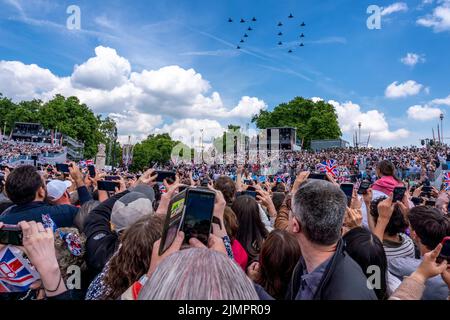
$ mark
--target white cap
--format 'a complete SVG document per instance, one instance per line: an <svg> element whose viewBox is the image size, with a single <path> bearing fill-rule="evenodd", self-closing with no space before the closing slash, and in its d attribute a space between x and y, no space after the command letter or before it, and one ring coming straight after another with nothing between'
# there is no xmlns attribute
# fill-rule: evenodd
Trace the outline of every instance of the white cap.
<svg viewBox="0 0 450 320"><path fill-rule="evenodd" d="M51 201L55 201L60 199L72 184L70 181L52 180L47 185L47 193L48 197Z"/></svg>

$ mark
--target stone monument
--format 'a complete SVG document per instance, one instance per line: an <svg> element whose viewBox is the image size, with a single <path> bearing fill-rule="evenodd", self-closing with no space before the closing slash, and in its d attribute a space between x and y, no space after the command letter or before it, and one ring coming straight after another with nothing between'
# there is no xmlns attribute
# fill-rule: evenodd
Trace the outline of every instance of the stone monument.
<svg viewBox="0 0 450 320"><path fill-rule="evenodd" d="M106 154L105 149L106 151L106 146L103 144L99 144L98 147L98 152L96 156L96 160L95 162L96 168L100 170L104 169L105 165L106 158Z"/></svg>

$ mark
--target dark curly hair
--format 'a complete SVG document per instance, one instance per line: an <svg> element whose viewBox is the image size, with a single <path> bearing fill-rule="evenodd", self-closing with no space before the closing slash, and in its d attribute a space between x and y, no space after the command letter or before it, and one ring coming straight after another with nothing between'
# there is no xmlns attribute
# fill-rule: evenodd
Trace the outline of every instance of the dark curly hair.
<svg viewBox="0 0 450 320"><path fill-rule="evenodd" d="M157 215L143 217L139 220L129 227L121 236L121 246L108 263L109 267L104 279L104 283L107 289L103 299L117 299L135 282L148 271L150 264L153 246L156 241L161 238L162 234L164 218Z"/></svg>
<svg viewBox="0 0 450 320"><path fill-rule="evenodd" d="M398 205L394 205L394 210L385 231L389 236L394 236L399 233L404 233L409 225L401 211ZM371 202L370 209L370 213L375 219L376 222L379 216L378 209L378 204L382 201L388 197L380 197L375 199Z"/></svg>

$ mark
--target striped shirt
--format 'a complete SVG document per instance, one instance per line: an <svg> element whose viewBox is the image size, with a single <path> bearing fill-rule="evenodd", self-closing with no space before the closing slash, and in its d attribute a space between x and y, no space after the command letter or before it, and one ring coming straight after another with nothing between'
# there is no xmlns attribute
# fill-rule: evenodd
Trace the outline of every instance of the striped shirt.
<svg viewBox="0 0 450 320"><path fill-rule="evenodd" d="M415 249L414 244L411 238L405 234L401 233L400 232L399 236L401 240L400 242L395 242L388 240L383 240L383 246L388 260L401 257L405 258L409 257L410 258L415 258Z"/></svg>

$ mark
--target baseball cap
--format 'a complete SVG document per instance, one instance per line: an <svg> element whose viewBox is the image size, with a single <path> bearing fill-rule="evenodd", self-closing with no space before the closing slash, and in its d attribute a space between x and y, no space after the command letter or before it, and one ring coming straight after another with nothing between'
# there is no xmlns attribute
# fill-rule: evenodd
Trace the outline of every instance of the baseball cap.
<svg viewBox="0 0 450 320"><path fill-rule="evenodd" d="M56 180L51 180L47 185L47 191L48 197L51 201L55 201L61 198L67 190L68 188L72 186L72 182L65 180L66 181Z"/></svg>
<svg viewBox="0 0 450 320"><path fill-rule="evenodd" d="M120 231L128 227L139 219L144 216L153 214L153 207L152 203L155 198L153 189L151 189L152 193L144 194L144 193L135 191L135 188L132 192L128 193L115 202L112 210L111 217L111 222L114 226L116 231Z"/></svg>

